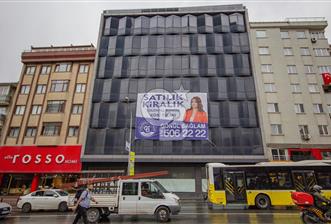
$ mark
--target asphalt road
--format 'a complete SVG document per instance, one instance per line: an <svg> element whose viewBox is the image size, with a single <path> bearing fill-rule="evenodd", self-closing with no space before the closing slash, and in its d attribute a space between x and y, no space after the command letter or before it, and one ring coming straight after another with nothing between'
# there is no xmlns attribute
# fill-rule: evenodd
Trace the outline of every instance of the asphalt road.
<svg viewBox="0 0 331 224"><path fill-rule="evenodd" d="M178 215L172 217L171 223L186 223L193 224L214 223L221 224L219 223L244 224L248 223L251 224L255 223L268 224L301 224L298 211L294 210L269 210L265 211L255 210L223 210L215 209L209 211L205 203L187 203L182 205L182 212ZM24 214L16 210L12 215L0 221L0 223L16 224L20 223L29 224L69 224L73 222L74 218L74 214L71 212L64 213L47 211L47 212L40 211L27 214ZM109 219L101 220L100 223L156 223L156 222L153 216L127 216L111 215Z"/></svg>

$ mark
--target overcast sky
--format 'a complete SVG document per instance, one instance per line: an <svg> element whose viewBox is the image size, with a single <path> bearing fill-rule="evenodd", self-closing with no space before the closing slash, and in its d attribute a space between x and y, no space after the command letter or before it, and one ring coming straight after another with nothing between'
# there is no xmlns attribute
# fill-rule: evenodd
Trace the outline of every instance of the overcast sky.
<svg viewBox="0 0 331 224"><path fill-rule="evenodd" d="M27 50L32 46L69 45L88 44L93 43L96 47L100 18L103 10L112 9L156 8L169 7L178 7L208 5L243 4L247 7L250 21L281 21L288 17L325 17L329 23L331 20L331 0L320 1L316 0L306 1L308 0L284 1L275 0L269 1L255 0L240 1L234 0L230 1L214 0L216 1L188 0L184 1L166 0L152 0L148 1L134 0L129 1L125 0L115 1L76 1L72 0L66 1L53 0L45 1L6 1L0 0L0 82L14 82L18 81L22 65L20 61L20 56L22 51ZM331 38L331 27L326 28L326 36Z"/></svg>

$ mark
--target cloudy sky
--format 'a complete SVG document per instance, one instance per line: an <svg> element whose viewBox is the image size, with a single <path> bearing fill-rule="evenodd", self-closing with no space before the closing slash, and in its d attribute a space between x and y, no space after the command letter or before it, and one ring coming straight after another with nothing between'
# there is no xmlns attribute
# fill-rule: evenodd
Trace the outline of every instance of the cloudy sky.
<svg viewBox="0 0 331 224"><path fill-rule="evenodd" d="M309 1L305 0L288 1L274 0L229 1L217 0L210 1L196 0L133 0L105 1L50 0L46 1L36 0L32 1L26 0L12 0L10 1L0 0L0 82L13 82L18 81L22 65L20 61L20 56L22 51L27 50L32 46L67 45L89 44L92 43L96 46L100 17L103 10L112 9L151 8L196 6L205 5L244 4L248 9L250 21L278 21L283 20L288 17L325 17L330 23L331 19L331 0L313 0ZM331 38L331 29L329 26L326 31L326 36Z"/></svg>

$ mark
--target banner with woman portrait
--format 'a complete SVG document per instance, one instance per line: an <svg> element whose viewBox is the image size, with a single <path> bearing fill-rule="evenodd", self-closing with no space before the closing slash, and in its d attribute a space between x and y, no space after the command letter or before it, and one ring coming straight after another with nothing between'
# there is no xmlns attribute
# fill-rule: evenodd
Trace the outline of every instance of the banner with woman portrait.
<svg viewBox="0 0 331 224"><path fill-rule="evenodd" d="M208 140L208 115L207 94L205 93L194 92L190 93L186 92L168 92L164 90L156 90L146 93L138 94L137 101L136 120L135 139L145 139L170 141L175 140Z"/></svg>

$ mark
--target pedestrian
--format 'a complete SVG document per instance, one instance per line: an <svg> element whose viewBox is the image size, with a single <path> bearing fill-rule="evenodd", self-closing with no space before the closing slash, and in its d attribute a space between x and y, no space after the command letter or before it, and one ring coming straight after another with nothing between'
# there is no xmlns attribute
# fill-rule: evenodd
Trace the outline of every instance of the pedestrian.
<svg viewBox="0 0 331 224"><path fill-rule="evenodd" d="M98 202L92 197L91 192L93 188L93 184L89 184L85 190L82 193L78 201L77 202L76 206L73 211L77 213L75 218L73 224L76 224L79 220L82 216L83 218L84 224L88 224L87 215L87 210L90 206L90 202L91 200L97 204Z"/></svg>

